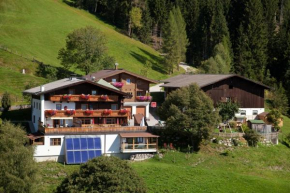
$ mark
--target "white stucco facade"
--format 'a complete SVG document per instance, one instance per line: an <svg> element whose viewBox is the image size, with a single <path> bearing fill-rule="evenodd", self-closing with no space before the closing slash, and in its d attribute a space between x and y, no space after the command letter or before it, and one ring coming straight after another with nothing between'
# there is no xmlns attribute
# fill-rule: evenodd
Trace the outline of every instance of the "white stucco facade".
<svg viewBox="0 0 290 193"><path fill-rule="evenodd" d="M264 112L266 110L263 108L239 108L239 112L234 115L237 116L244 116L248 119L246 120L251 120L256 119L257 115Z"/></svg>

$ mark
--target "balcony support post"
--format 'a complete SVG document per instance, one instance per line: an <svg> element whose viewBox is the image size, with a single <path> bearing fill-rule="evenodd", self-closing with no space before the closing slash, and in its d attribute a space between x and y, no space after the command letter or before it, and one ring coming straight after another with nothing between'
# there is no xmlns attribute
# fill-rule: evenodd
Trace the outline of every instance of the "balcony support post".
<svg viewBox="0 0 290 193"><path fill-rule="evenodd" d="M133 151L135 148L135 138L133 136Z"/></svg>
<svg viewBox="0 0 290 193"><path fill-rule="evenodd" d="M146 140L146 144L148 150L149 149L148 138L147 136Z"/></svg>

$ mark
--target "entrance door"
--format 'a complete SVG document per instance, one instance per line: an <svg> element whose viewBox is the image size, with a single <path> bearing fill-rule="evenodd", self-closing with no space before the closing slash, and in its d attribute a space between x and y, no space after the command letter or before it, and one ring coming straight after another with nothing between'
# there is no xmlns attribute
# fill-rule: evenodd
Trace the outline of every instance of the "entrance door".
<svg viewBox="0 0 290 193"><path fill-rule="evenodd" d="M146 107L144 106L137 106L136 109L136 114L143 114L146 118Z"/></svg>

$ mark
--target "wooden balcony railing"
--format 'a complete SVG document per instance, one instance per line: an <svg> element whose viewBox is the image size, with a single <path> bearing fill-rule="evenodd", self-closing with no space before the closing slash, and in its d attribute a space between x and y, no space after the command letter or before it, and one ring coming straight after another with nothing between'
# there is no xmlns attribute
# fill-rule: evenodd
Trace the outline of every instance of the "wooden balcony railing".
<svg viewBox="0 0 290 193"><path fill-rule="evenodd" d="M52 95L54 96L50 96L50 101L54 102L65 101L70 101L74 102L81 101L98 102L118 102L118 96L116 95L91 95L87 98L88 99L80 97L83 95ZM105 97L106 96L108 97Z"/></svg>
<svg viewBox="0 0 290 193"><path fill-rule="evenodd" d="M47 134L57 134L82 133L99 133L97 132L105 133L132 132L142 132L146 131L147 127L139 126L118 126L106 127L98 126L94 126L92 127L72 127L54 128L44 128L44 132Z"/></svg>
<svg viewBox="0 0 290 193"><path fill-rule="evenodd" d="M111 110L109 114L104 111L106 110L74 110L73 112L69 110L46 110L45 113L46 117L126 117L130 114L127 112L125 113L120 110Z"/></svg>

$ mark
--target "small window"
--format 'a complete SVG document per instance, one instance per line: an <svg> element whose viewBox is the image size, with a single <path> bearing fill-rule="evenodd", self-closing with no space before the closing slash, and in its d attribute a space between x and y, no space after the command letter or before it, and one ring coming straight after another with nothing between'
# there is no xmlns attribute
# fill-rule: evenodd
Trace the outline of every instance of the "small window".
<svg viewBox="0 0 290 193"><path fill-rule="evenodd" d="M116 79L112 79L112 83L115 83L116 81Z"/></svg>
<svg viewBox="0 0 290 193"><path fill-rule="evenodd" d="M88 104L81 104L81 109L83 110L87 110L88 108Z"/></svg>
<svg viewBox="0 0 290 193"><path fill-rule="evenodd" d="M33 123L35 123L35 114L33 117Z"/></svg>
<svg viewBox="0 0 290 193"><path fill-rule="evenodd" d="M258 115L258 110L253 110L253 115Z"/></svg>
<svg viewBox="0 0 290 193"><path fill-rule="evenodd" d="M246 110L240 110L240 114L242 115L246 115Z"/></svg>
<svg viewBox="0 0 290 193"><path fill-rule="evenodd" d="M69 94L73 95L74 93L75 95L75 90L73 89L69 89Z"/></svg>
<svg viewBox="0 0 290 193"><path fill-rule="evenodd" d="M61 138L51 138L50 141L50 145L53 146L60 146L61 144Z"/></svg>
<svg viewBox="0 0 290 193"><path fill-rule="evenodd" d="M135 143L143 143L143 138L142 137L139 137L135 138Z"/></svg>
<svg viewBox="0 0 290 193"><path fill-rule="evenodd" d="M92 90L91 94L93 95L97 95L97 90Z"/></svg>
<svg viewBox="0 0 290 193"><path fill-rule="evenodd" d="M233 85L229 85L229 89L233 89Z"/></svg>
<svg viewBox="0 0 290 193"><path fill-rule="evenodd" d="M95 109L93 107L93 104L89 104L89 109L91 110Z"/></svg>
<svg viewBox="0 0 290 193"><path fill-rule="evenodd" d="M35 103L34 101L33 106L35 109Z"/></svg>
<svg viewBox="0 0 290 193"><path fill-rule="evenodd" d="M62 105L60 104L56 104L56 110L61 110L62 109Z"/></svg>
<svg viewBox="0 0 290 193"><path fill-rule="evenodd" d="M126 84L130 84L131 82L131 81L128 77L126 80Z"/></svg>
<svg viewBox="0 0 290 193"><path fill-rule="evenodd" d="M117 110L118 108L118 104L111 104L111 109L113 110Z"/></svg>

